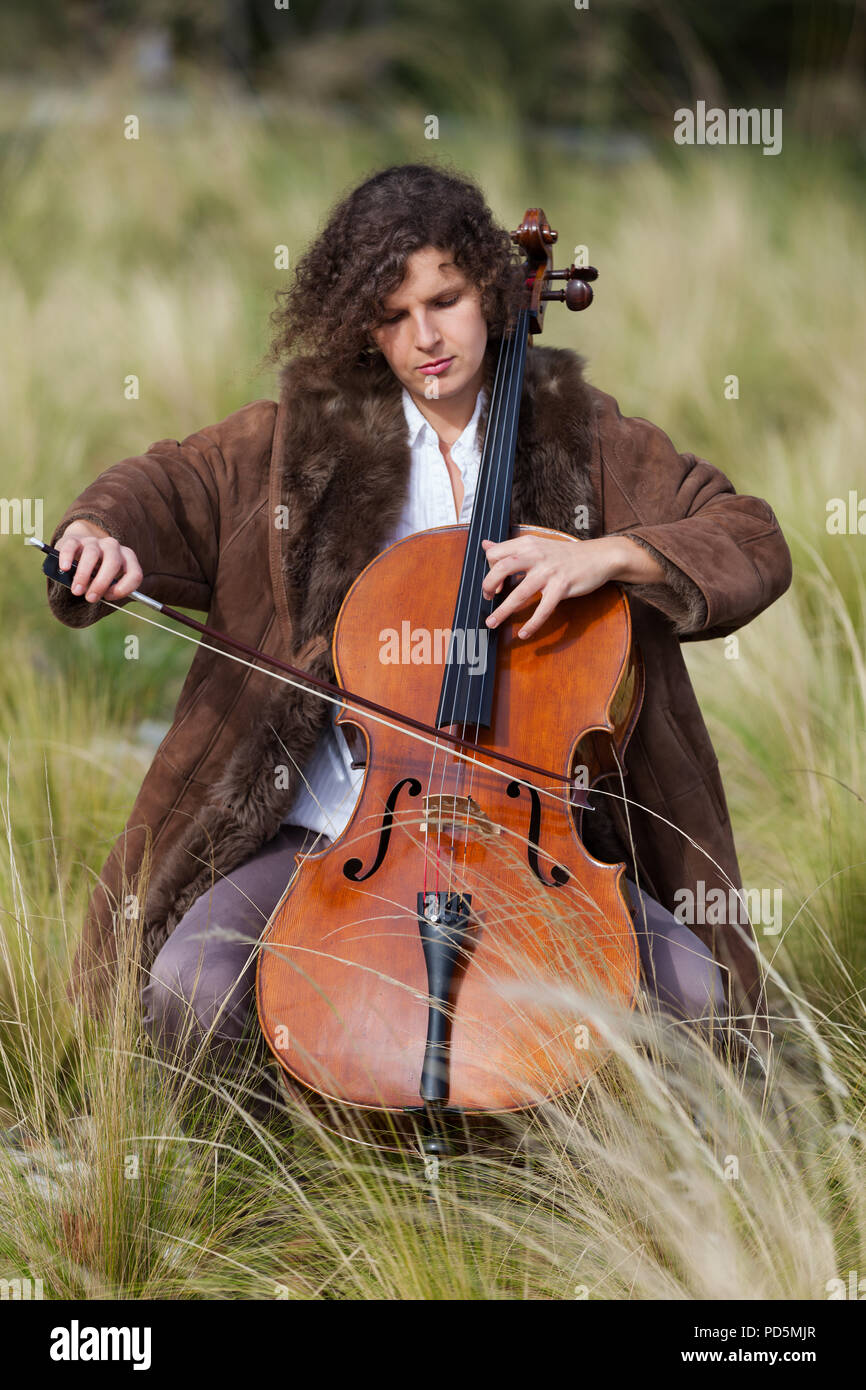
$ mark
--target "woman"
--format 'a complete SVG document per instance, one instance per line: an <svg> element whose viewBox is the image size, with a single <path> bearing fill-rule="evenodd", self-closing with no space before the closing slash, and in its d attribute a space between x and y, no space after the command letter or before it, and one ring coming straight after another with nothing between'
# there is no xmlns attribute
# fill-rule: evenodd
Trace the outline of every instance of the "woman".
<svg viewBox="0 0 866 1390"><path fill-rule="evenodd" d="M523 284L512 245L473 183L429 165L407 165L378 172L339 203L280 298L270 361L285 361L279 402L259 400L181 441L163 440L104 471L67 510L53 534L62 569L79 562L74 591L49 580L50 607L69 626L87 626L137 588L166 602L207 611L209 624L324 678L331 678L330 639L340 602L357 574L387 544L415 530L469 519L494 362ZM584 381L582 358L570 351L533 346L528 353L515 468L512 520L564 531L570 539L519 538L488 546L487 598L521 574L492 619L530 636L561 600L617 580L631 598L634 633L646 667L646 697L624 761L629 808L604 796L583 835L599 858L625 862L645 984L662 1007L690 1020L733 1016L747 1032L764 1023L762 989L750 928L733 921L676 921L672 910L690 890L696 901L742 886L718 764L680 652L680 642L725 636L747 623L788 589L790 552L768 503L736 493L726 477L702 459L677 452L664 432L645 420L623 418L614 399ZM190 1053L203 1042L216 1069L231 1067L254 1012L255 945L292 872L295 852L321 835L336 836L347 822L361 779L324 702L199 647L174 716L91 902L72 987L98 1009L110 989L121 913L141 910L145 1025L168 1056L184 1034Z"/></svg>

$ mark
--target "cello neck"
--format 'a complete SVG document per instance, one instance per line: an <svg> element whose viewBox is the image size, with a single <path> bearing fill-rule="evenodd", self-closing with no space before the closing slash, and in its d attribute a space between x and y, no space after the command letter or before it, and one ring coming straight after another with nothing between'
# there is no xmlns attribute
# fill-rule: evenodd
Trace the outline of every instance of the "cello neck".
<svg viewBox="0 0 866 1390"><path fill-rule="evenodd" d="M505 595L486 600L480 590L488 567L481 541L487 538L498 544L509 535L511 503L518 424L528 341L529 309L520 310L513 327L502 337L492 392L476 495L471 517L452 627L452 637L445 665L436 723L439 728L457 724L489 727L495 674L496 631L487 628L486 619ZM468 652L484 660L467 660Z"/></svg>
<svg viewBox="0 0 866 1390"><path fill-rule="evenodd" d="M498 543L508 536L519 415L528 341L529 310L522 309L513 328L502 337L493 387L479 475L479 482L470 524L467 548L467 563L475 550L480 552L482 564L485 559L480 540L488 538Z"/></svg>

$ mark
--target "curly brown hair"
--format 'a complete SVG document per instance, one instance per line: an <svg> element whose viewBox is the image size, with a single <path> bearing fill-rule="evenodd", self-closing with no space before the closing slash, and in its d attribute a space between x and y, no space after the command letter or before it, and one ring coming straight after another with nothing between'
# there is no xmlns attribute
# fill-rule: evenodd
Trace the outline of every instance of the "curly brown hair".
<svg viewBox="0 0 866 1390"><path fill-rule="evenodd" d="M521 261L507 231L497 224L479 187L467 177L432 164L418 163L386 167L359 185L334 207L324 227L297 264L291 286L276 293L278 308L269 316L276 332L265 361L276 364L302 351L320 362L337 378L372 363L378 354L371 348L371 331L380 322L386 297L403 281L408 257L429 245L452 253L455 263L481 293L481 310L487 322L491 343L495 343L512 321L525 287Z"/></svg>

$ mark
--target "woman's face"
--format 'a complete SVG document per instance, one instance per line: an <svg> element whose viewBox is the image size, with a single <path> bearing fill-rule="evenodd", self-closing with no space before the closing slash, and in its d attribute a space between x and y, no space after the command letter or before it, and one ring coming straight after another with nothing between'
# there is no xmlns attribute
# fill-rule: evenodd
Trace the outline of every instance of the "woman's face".
<svg viewBox="0 0 866 1390"><path fill-rule="evenodd" d="M465 396L471 410L484 376L483 360L487 342L487 326L481 311L481 294L454 263L452 253L427 246L408 257L403 283L385 299L383 319L370 335L401 383L415 396L453 401Z"/></svg>

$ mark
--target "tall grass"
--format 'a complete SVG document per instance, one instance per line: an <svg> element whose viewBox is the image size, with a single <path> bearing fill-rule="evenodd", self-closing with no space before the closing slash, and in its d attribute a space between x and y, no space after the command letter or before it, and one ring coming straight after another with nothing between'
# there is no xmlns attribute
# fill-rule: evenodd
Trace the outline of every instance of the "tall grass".
<svg viewBox="0 0 866 1390"><path fill-rule="evenodd" d="M0 1154L0 1277L39 1276L51 1296L686 1298L823 1298L828 1279L858 1265L866 1235L863 1172L864 799L866 792L863 537L827 533L826 501L857 487L864 442L859 364L865 256L861 203L842 172L792 150L771 161L754 149L693 151L608 166L545 155L499 119L429 144L420 112L396 111L390 130L354 128L327 114L232 105L212 83L195 88L188 110L131 96L119 73L53 126L22 125L21 97L0 99L0 145L9 195L2 228L4 494L44 498L44 532L98 470L164 436L179 438L259 396L274 394L274 379L256 374L266 343L279 243L295 258L342 189L383 163L436 155L479 175L499 216L513 226L526 205L542 203L560 233L561 262L582 242L601 271L595 307L585 316L549 312L543 340L585 351L595 383L720 467L737 487L769 499L795 552L792 591L730 643L687 644L684 650L719 754L746 883L784 889L783 931L758 938L772 972L780 1049L769 1087L738 1075L698 1042L646 1015L611 1020L612 1060L585 1088L513 1126L511 1149L449 1160L432 1188L416 1155L381 1154L339 1141L295 1100L286 1102L294 1142L252 1119L245 1091L225 1095L205 1140L189 1127L140 1037L133 966L128 961L113 1015L98 1027L76 1015L63 991L69 960L95 873L123 824L150 756L141 720L168 720L190 655L184 645L113 615L83 634L59 629L44 605L44 582L20 537L3 537L4 658L0 678L4 760L0 956L0 1093L9 1141ZM131 108L143 117L140 141L124 141L120 123ZM140 633L141 659L123 659L126 631ZM124 378L140 377L140 399L124 399ZM739 399L724 398L728 375L739 376Z"/></svg>

